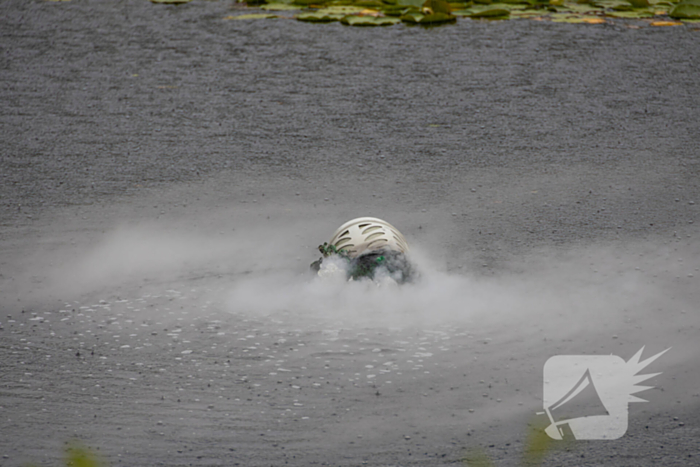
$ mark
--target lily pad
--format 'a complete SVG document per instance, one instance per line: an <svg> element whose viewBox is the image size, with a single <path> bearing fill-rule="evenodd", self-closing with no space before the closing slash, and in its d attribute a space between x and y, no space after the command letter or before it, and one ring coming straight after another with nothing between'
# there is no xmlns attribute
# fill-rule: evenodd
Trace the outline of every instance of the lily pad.
<svg viewBox="0 0 700 467"><path fill-rule="evenodd" d="M587 13L595 11L599 11L602 9L591 4L583 3L582 4L576 3L567 3L559 10L565 10L572 11L578 13Z"/></svg>
<svg viewBox="0 0 700 467"><path fill-rule="evenodd" d="M607 22L605 19L597 17L572 15L562 14L556 14L552 16L551 22L556 22L575 23L598 24L602 24Z"/></svg>
<svg viewBox="0 0 700 467"><path fill-rule="evenodd" d="M639 8L647 8L651 5L650 4L648 0L628 0L632 7L636 9Z"/></svg>
<svg viewBox="0 0 700 467"><path fill-rule="evenodd" d="M341 19L341 23L346 25L355 26L388 26L396 24L401 22L400 18L392 17L362 16L354 15L348 15Z"/></svg>
<svg viewBox="0 0 700 467"><path fill-rule="evenodd" d="M519 18L523 19L540 17L542 13L538 11L528 10L521 10L517 11L512 11L510 17L515 18Z"/></svg>
<svg viewBox="0 0 700 467"><path fill-rule="evenodd" d="M451 11L466 9L474 3L472 2L448 2Z"/></svg>
<svg viewBox="0 0 700 467"><path fill-rule="evenodd" d="M562 23L584 23L584 18L578 15L562 14L556 14L551 16L551 22Z"/></svg>
<svg viewBox="0 0 700 467"><path fill-rule="evenodd" d="M491 18L506 17L510 15L510 11L505 9L497 8L488 9L481 11L475 12L468 16L472 18Z"/></svg>
<svg viewBox="0 0 700 467"><path fill-rule="evenodd" d="M300 10L302 7L298 5L294 5L281 3L271 3L260 6L260 9L268 11L283 11Z"/></svg>
<svg viewBox="0 0 700 467"><path fill-rule="evenodd" d="M398 5L405 6L413 6L419 8L421 8L425 2L425 0L398 0L396 4Z"/></svg>
<svg viewBox="0 0 700 467"><path fill-rule="evenodd" d="M277 15L267 14L245 14L241 15L234 15L228 16L223 19L227 20L245 20L264 19L277 18Z"/></svg>
<svg viewBox="0 0 700 467"><path fill-rule="evenodd" d="M399 17L404 14L410 11L420 11L415 7L409 7L398 5L392 5L383 7L383 12L385 15Z"/></svg>
<svg viewBox="0 0 700 467"><path fill-rule="evenodd" d="M354 1L353 5L360 6L366 8L382 8L386 5L379 0L360 0L355 2Z"/></svg>
<svg viewBox="0 0 700 467"><path fill-rule="evenodd" d="M426 0L421 8L422 13L428 15L438 13L450 14L451 10L449 3L443 0Z"/></svg>
<svg viewBox="0 0 700 467"><path fill-rule="evenodd" d="M596 0L591 4L599 8L616 10L617 11L623 11L630 10L634 7L629 2L622 0Z"/></svg>
<svg viewBox="0 0 700 467"><path fill-rule="evenodd" d="M499 0L497 3L493 3L486 7L481 7L484 9L488 8L495 9L504 9L512 12L517 11L528 9L528 6L524 4L512 4L504 3Z"/></svg>
<svg viewBox="0 0 700 467"><path fill-rule="evenodd" d="M304 13L296 15L296 19L300 21L322 23L326 23L330 22L339 21L346 15L342 14L325 14L317 12L313 12L311 13Z"/></svg>
<svg viewBox="0 0 700 467"><path fill-rule="evenodd" d="M685 1L677 5L667 14L672 18L679 19L700 19L700 5Z"/></svg>
<svg viewBox="0 0 700 467"><path fill-rule="evenodd" d="M649 18L654 16L653 12L646 10L633 10L631 11L621 11L607 12L606 16L617 18L638 19L645 18Z"/></svg>
<svg viewBox="0 0 700 467"><path fill-rule="evenodd" d="M317 14L338 14L345 15L356 14L361 12L365 10L365 8L357 6L351 5L334 5L320 9L315 12Z"/></svg>
<svg viewBox="0 0 700 467"><path fill-rule="evenodd" d="M405 14L400 17L401 21L414 24L420 24L425 25L445 23L452 22L456 21L456 17L450 14L441 13L437 13L426 15L419 13L414 12L410 12Z"/></svg>

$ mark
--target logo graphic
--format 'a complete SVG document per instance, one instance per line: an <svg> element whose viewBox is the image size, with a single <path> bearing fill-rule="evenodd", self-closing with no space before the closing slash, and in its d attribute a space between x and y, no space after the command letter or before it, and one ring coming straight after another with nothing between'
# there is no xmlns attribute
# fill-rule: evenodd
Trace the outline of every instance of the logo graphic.
<svg viewBox="0 0 700 467"><path fill-rule="evenodd" d="M543 406L551 424L544 430L550 438L558 440L567 439L618 439L626 433L628 424L628 402L648 402L632 395L654 387L636 385L662 373L638 375L638 373L670 349L665 350L640 362L644 346L627 362L615 355L598 356L594 355L560 355L549 358L544 367Z"/></svg>

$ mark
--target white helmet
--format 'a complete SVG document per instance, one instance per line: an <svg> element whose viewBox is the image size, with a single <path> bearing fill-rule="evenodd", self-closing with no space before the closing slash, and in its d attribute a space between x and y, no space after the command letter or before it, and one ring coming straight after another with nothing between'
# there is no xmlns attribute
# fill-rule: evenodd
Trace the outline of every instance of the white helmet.
<svg viewBox="0 0 700 467"><path fill-rule="evenodd" d="M362 217L348 221L338 228L330 240L329 245L333 245L338 250L346 250L350 258L354 258L365 252L383 249L387 249L403 253L408 253L408 246L406 241L402 234L394 227L386 221L377 218L367 217Z"/></svg>

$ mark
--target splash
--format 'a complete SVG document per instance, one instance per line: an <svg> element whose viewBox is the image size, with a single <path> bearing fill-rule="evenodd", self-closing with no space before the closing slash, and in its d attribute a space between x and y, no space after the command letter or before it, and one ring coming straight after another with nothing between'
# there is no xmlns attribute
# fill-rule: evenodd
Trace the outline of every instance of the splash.
<svg viewBox="0 0 700 467"><path fill-rule="evenodd" d="M667 352L671 348L668 348L640 362L640 358L643 352L644 348L643 346L636 354L632 356L625 367L625 372L620 373L620 386L625 385L628 387L627 392L629 395L628 402L647 402L646 400L632 395L653 388L653 386L639 386L638 384L643 382L653 377L661 374L661 372L657 373L641 375L637 374L650 364Z"/></svg>

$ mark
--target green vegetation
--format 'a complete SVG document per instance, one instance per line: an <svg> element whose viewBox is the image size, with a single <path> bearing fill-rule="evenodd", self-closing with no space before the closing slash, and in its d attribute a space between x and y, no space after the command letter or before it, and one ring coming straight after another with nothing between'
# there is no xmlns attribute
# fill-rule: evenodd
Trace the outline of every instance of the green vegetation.
<svg viewBox="0 0 700 467"><path fill-rule="evenodd" d="M318 246L318 250L321 252L324 257L328 257L332 255L338 255L349 260L347 251L343 249L338 250L335 245L330 245L326 242L322 243L324 244Z"/></svg>
<svg viewBox="0 0 700 467"><path fill-rule="evenodd" d="M683 0L681 3L673 7L669 14L670 17L677 19L696 20L700 20L700 0Z"/></svg>
<svg viewBox="0 0 700 467"><path fill-rule="evenodd" d="M98 460L97 456L90 450L81 444L76 442L73 442L67 447L65 460L66 466L77 467L99 467L102 465Z"/></svg>
<svg viewBox="0 0 700 467"><path fill-rule="evenodd" d="M91 450L78 441L73 441L67 444L65 451L64 462L66 467L103 467L107 464L101 461L100 461L97 455ZM33 467L32 464L26 467Z"/></svg>
<svg viewBox="0 0 700 467"><path fill-rule="evenodd" d="M466 454L463 459L464 464L470 467L495 467L495 465L485 453L481 450L477 449L473 449Z"/></svg>
<svg viewBox="0 0 700 467"><path fill-rule="evenodd" d="M533 424L528 427L527 439L523 456L523 465L529 467L535 467L541 465L546 455L555 446L554 441L546 434L545 429L546 425L542 424ZM567 443L564 441L557 444L561 445Z"/></svg>
<svg viewBox="0 0 700 467"><path fill-rule="evenodd" d="M545 432L546 423L542 422L536 422L528 426L528 432L522 459L522 465L526 467L537 467L541 465L548 453L555 449L567 446L570 441L554 441ZM482 449L471 449L462 459L464 464L469 467L497 467Z"/></svg>
<svg viewBox="0 0 700 467"><path fill-rule="evenodd" d="M250 9L259 9L276 14L263 14L259 13L228 16L224 19L250 19L283 18L316 23L338 22L350 26L389 26L402 22L407 24L434 25L454 23L459 18L484 21L508 19L532 19L540 21L597 24L605 23L619 19L634 19L641 20L652 26L671 26L700 20L700 0L454 0L450 1L440 0L250 0L246 3ZM150 0L160 2L183 1L189 0Z"/></svg>

